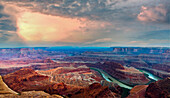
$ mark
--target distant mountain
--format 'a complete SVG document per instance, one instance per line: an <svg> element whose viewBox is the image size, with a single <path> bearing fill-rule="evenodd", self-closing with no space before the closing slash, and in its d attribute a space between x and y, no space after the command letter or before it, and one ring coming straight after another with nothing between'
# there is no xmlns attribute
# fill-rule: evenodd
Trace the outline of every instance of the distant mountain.
<svg viewBox="0 0 170 98"><path fill-rule="evenodd" d="M157 54L166 53L170 53L170 47L110 47L112 48L114 53L125 54Z"/></svg>

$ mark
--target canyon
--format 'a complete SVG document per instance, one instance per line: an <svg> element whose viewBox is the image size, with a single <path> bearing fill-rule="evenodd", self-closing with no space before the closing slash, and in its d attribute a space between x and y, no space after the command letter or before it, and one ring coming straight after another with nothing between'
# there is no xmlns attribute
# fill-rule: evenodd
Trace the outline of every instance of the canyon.
<svg viewBox="0 0 170 98"><path fill-rule="evenodd" d="M149 98L154 98L152 92L153 88L160 89L154 92L163 92L159 94L159 97L162 93L164 96L168 96L168 90L164 90L165 86L159 84L160 80L168 79L170 76L169 72L170 66L168 61L170 57L170 53L169 48L156 48L128 47L121 47L99 48L76 48L72 47L68 48L60 47L32 47L30 48L12 48L0 49L0 74L2 77L3 83L5 83L8 88L20 95L10 93L10 95L6 94L1 94L1 96L16 96L19 98L28 94L34 94L30 96L38 96L37 93L43 93L39 96L48 96L52 98L59 97L68 97L75 98L85 96L88 98L92 98L96 97L107 98L111 97L118 98L122 97L135 98L134 96L139 96L143 98L147 96ZM164 82L167 84L168 81ZM170 86L166 85L168 88Z"/></svg>
<svg viewBox="0 0 170 98"><path fill-rule="evenodd" d="M89 85L84 87L85 86L72 85L64 84L62 81L61 83L51 82L49 77L47 76L41 75L39 74L35 71L31 69L25 68L24 68L12 73L8 74L3 76L3 79L6 84L12 89L17 92L20 93L27 91L43 91L49 94L55 94L63 96L63 97L66 96L75 98L75 96L85 96L85 94L88 98L92 97L91 98L98 96L102 96L107 98L115 96L120 96L120 95L115 93L110 90L109 89L107 86L103 86L99 83L93 83Z"/></svg>
<svg viewBox="0 0 170 98"><path fill-rule="evenodd" d="M99 63L95 65L89 66L91 67L95 67L103 70L109 74L113 77L126 84L133 85L143 84L147 84L149 82L149 78L148 80L143 73L136 69L132 67L131 68L125 67L118 63L112 62L104 62L103 64L99 64Z"/></svg>

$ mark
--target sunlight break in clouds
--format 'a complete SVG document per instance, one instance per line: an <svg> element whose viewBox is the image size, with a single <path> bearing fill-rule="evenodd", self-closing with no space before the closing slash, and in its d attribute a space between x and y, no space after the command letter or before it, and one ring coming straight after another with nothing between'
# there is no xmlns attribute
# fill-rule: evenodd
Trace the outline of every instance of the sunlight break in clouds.
<svg viewBox="0 0 170 98"><path fill-rule="evenodd" d="M20 17L17 18L17 34L26 42L59 42L78 43L83 43L89 40L94 40L96 39L94 35L99 32L96 32L94 31L102 28L104 28L108 25L110 25L109 23L105 22L95 21L89 20L85 18L72 18L57 16L53 16L40 13L36 12L24 12L26 13L22 13ZM88 32L88 30L92 30L94 32Z"/></svg>
<svg viewBox="0 0 170 98"><path fill-rule="evenodd" d="M75 31L80 31L80 28L85 26L79 21L80 20L70 18L66 18L57 16L45 15L46 14L37 13L25 12L27 13L23 13L21 17L19 18L17 22L18 30L17 32L19 36L23 38L26 41L50 41L55 42L60 41L65 39L71 35L74 34Z"/></svg>
<svg viewBox="0 0 170 98"><path fill-rule="evenodd" d="M56 42L63 43L84 43L87 41L92 41L97 39L94 35L97 33L99 33L95 31L104 28L109 25L111 25L109 23L101 21L90 20L87 18L82 18L84 17L78 18L74 17L74 18L62 16L55 16L42 13L36 11L32 11L32 10L9 3L4 3L4 12L10 15L13 21L16 25L17 30L16 32L19 37L23 39L24 43L29 44L27 45L34 43L58 43Z"/></svg>

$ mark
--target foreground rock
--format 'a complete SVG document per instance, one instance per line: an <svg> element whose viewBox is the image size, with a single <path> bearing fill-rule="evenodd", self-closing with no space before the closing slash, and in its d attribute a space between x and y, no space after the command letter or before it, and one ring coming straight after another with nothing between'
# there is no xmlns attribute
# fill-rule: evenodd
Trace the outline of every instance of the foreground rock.
<svg viewBox="0 0 170 98"><path fill-rule="evenodd" d="M56 94L63 95L67 96L71 98L117 98L121 97L120 95L115 93L110 90L109 89L107 86L103 87L102 85L98 83L94 83L92 84L88 87L79 88L73 87L68 86L62 83L58 84L56 84L49 86L50 87L46 90L44 91L49 93L52 94Z"/></svg>
<svg viewBox="0 0 170 98"><path fill-rule="evenodd" d="M170 78L166 78L166 79L161 80L151 83L148 85L138 85L132 88L130 92L130 93L127 98L170 98Z"/></svg>
<svg viewBox="0 0 170 98"><path fill-rule="evenodd" d="M149 86L147 85L138 85L134 87L133 87L130 92L130 95L126 98L145 98L145 94L146 88Z"/></svg>
<svg viewBox="0 0 170 98"><path fill-rule="evenodd" d="M121 96L117 94L110 91L108 87L104 86L106 87L102 87L99 83L95 83L93 84L88 87L81 89L77 92L74 94L70 94L69 97L74 98L117 98L121 97Z"/></svg>
<svg viewBox="0 0 170 98"><path fill-rule="evenodd" d="M146 89L146 93L145 94L146 98L170 98L170 77L167 78L163 80L160 80L156 82L149 84L148 88Z"/></svg>
<svg viewBox="0 0 170 98"><path fill-rule="evenodd" d="M0 78L0 95L7 94L19 94L9 88L3 81L1 75ZM0 98L1 98L1 97L0 96Z"/></svg>
<svg viewBox="0 0 170 98"><path fill-rule="evenodd" d="M28 91L26 92L22 92L21 95L9 94L0 95L0 98L64 98L64 97L57 95L51 95L47 93L46 93L43 91Z"/></svg>

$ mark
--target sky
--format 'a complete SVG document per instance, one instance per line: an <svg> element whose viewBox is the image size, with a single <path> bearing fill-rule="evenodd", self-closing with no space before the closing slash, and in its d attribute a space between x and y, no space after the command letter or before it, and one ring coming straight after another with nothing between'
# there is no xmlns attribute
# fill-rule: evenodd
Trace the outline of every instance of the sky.
<svg viewBox="0 0 170 98"><path fill-rule="evenodd" d="M91 46L102 47L123 46L156 47L170 47L170 0L1 0L0 3L0 48L7 47L22 47L57 46Z"/></svg>

